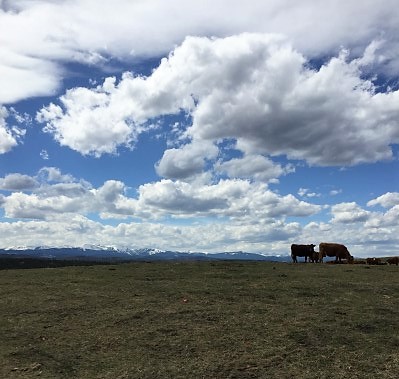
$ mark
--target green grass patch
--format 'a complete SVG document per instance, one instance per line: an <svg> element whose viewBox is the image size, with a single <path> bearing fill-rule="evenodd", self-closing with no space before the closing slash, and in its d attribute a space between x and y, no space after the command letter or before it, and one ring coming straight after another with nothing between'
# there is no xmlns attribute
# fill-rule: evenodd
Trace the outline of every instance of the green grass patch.
<svg viewBox="0 0 399 379"><path fill-rule="evenodd" d="M395 266L367 267L360 265L290 264L263 262L175 262L134 263L111 266L74 267L50 269L0 270L0 378L90 378L113 379L146 378L338 378L397 378L399 370L399 269Z"/></svg>

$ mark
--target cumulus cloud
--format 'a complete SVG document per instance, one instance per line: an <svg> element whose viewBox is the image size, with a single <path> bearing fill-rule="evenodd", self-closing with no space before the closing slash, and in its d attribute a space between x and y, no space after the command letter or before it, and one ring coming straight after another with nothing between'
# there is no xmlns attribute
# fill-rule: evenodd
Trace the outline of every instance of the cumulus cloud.
<svg viewBox="0 0 399 379"><path fill-rule="evenodd" d="M234 158L227 161L219 162L215 167L216 172L226 173L231 178L244 178L267 182L276 182L280 176L293 172L294 168L290 165L283 167L279 164L274 163L273 161L261 155L246 155L241 158Z"/></svg>
<svg viewBox="0 0 399 379"><path fill-rule="evenodd" d="M352 202L338 204L332 207L332 217L330 221L324 222L309 222L301 231L301 236L303 240L314 241L316 235L316 243L325 242L338 242L345 243L353 255L360 257L396 255L398 247L398 239L399 227L397 221L399 214L399 205L396 205L384 212L369 211Z"/></svg>
<svg viewBox="0 0 399 379"><path fill-rule="evenodd" d="M370 216L370 212L363 209L358 205L354 202L348 203L342 203L331 206L331 212L333 216L332 222L341 223L346 223L344 224L350 223L363 222L368 220Z"/></svg>
<svg viewBox="0 0 399 379"><path fill-rule="evenodd" d="M264 220L258 223L241 223L233 220L223 223L169 224L149 222L124 222L113 225L105 225L78 214L59 215L50 222L35 220L25 220L0 223L1 246L24 245L51 245L55 246L70 245L72 240L77 247L86 244L97 244L136 247L152 247L181 250L216 251L235 251L239 250L269 254L289 254L289 244L299 240L317 244L324 241L344 242L354 256L358 257L394 255L397 248L397 235L399 231L396 220L399 214L399 207L394 207L384 214L372 213L366 222L337 223L325 222L311 222L302 227L299 223L273 219Z"/></svg>
<svg viewBox="0 0 399 379"><path fill-rule="evenodd" d="M320 212L320 206L300 201L291 195L281 196L269 190L264 183L251 183L245 180L221 180L216 184L199 186L184 182L167 180L163 180L159 182L142 185L139 189L139 203L150 210L152 214L192 217L197 216L208 216L226 217L239 220L241 222L253 222L273 218L284 218L290 216L304 217Z"/></svg>
<svg viewBox="0 0 399 379"><path fill-rule="evenodd" d="M283 220L289 216L301 217L313 215L320 211L320 206L300 201L291 195L282 196L270 191L265 183L252 183L246 180L222 180L215 184L175 181L168 179L142 185L138 188L137 197L127 197L127 187L122 181L108 180L100 187L94 188L85 180L78 180L54 167L44 167L35 178L19 174L11 174L0 180L0 188L18 191L2 197L2 206L7 218L52 219L60 217L66 214L76 214L87 215L91 213L98 213L104 218L119 218L132 217L145 220L151 220L169 218L182 218L189 219L213 217L245 223L258 223L275 218Z"/></svg>
<svg viewBox="0 0 399 379"><path fill-rule="evenodd" d="M373 256L393 254L397 244L399 205L394 205L384 212L372 212L364 209L354 202L337 204L331 207L332 220L325 222L310 221L307 225L286 221L291 217L310 217L317 214L323 207L298 200L292 195L282 196L269 190L265 184L240 180L224 180L216 184L199 186L190 183L165 179L157 183L147 184L140 187L136 199L126 196L126 187L124 183L111 180L96 188L86 187L79 182L42 183L34 189L25 189L30 193L14 192L8 196L0 195L0 206L4 209L6 217L20 220L0 223L0 235L3 246L22 245L51 245L56 246L69 245L72 240L76 245L97 244L138 247L150 246L167 249L208 251L233 250L281 254L289 254L289 244L299 240L317 244L323 241L344 242L355 256ZM93 211L107 217L121 218L132 216L136 220L106 225L88 218ZM173 224L158 222L164 217L178 218ZM201 215L205 219L216 216L223 219L220 223L216 217L212 222L201 222Z"/></svg>
<svg viewBox="0 0 399 379"><path fill-rule="evenodd" d="M133 120L126 113L119 113L121 107L123 107L123 103L114 102L108 88L109 80L105 80L104 85L93 90L82 88L77 88L69 91L60 99L65 111L58 105L51 104L39 112L37 118L38 122L46 122L46 126L43 131L53 134L54 138L61 144L69 147L85 155L91 154L97 156L107 153L116 153L116 149L118 145L130 146L133 140L135 140L140 130L139 126L136 128Z"/></svg>
<svg viewBox="0 0 399 379"><path fill-rule="evenodd" d="M395 236L397 233L398 225L397 221L399 214L399 205L396 205L384 212L372 212L372 217L370 217L364 225L366 230L368 230L374 234L378 233L379 234L384 234L385 236L389 235L391 240L396 240Z"/></svg>
<svg viewBox="0 0 399 379"><path fill-rule="evenodd" d="M280 33L288 36L297 48L309 55L318 56L329 54L340 46L348 46L356 50L363 49L374 37L382 35L387 42L382 54L386 68L397 73L399 66L396 52L398 46L397 31L399 23L397 12L392 11L397 5L395 0L384 0L377 2L348 0L343 4L341 0L335 0L325 4L312 0L295 3L289 0L252 1L246 5L237 0L206 0L194 3L181 0L134 2L127 0L118 0L110 4L106 2L95 2L88 0L55 2L50 0L36 1L17 0L12 2L3 2L0 12L1 57L0 72L4 81L0 93L0 103L12 102L28 97L53 93L62 78L62 63L70 60L87 64L106 65L111 56L129 62L141 56L158 56L168 52L188 35L213 35L221 37L249 30L262 33ZM356 27L352 21L356 13Z"/></svg>
<svg viewBox="0 0 399 379"><path fill-rule="evenodd" d="M317 69L309 68L305 57L279 36L246 33L221 39L189 37L169 55L149 77L135 77L126 73L118 83L115 78L107 78L102 85L92 89L82 88L71 89L60 99L61 105L50 104L38 113L37 120L47 123L44 130L52 134L59 143L85 154L100 155L106 153L114 153L120 145L132 146L140 133L148 129L148 120L167 114L177 114L183 111L192 117L192 125L187 128L185 136L194 142L167 151L157 166L160 175L180 179L200 170L208 154L212 157L216 156L214 147L205 152L201 147L225 139L235 139L237 148L247 155L285 156L289 158L305 160L312 165L351 165L388 159L392 157L391 144L399 142L398 124L399 110L399 91L378 93L373 82L362 77L362 66L372 58L360 59L350 60L346 50Z"/></svg>
<svg viewBox="0 0 399 379"><path fill-rule="evenodd" d="M189 251L193 250L215 252L240 250L258 252L266 254L281 253L287 252L287 248L283 241L298 234L301 229L297 223L272 222L267 224L257 225L214 224L202 225L164 225L156 223L142 223L138 222L122 223L115 225L104 225L80 215L68 215L68 217L56 219L51 222L36 220L8 222L0 223L0 233L1 247L20 245L38 246L42 245L61 246L70 245L73 240L75 246L82 246L86 244L114 246L136 248L155 247L163 249L171 249L183 251ZM266 251L264 245L268 246Z"/></svg>
<svg viewBox="0 0 399 379"><path fill-rule="evenodd" d="M7 123L6 119L10 116L10 112L6 108L0 104L0 154L7 153L9 151L19 143L21 139L25 134L25 129L15 126L10 127ZM15 112L11 112L14 118L18 118L18 114L14 111Z"/></svg>
<svg viewBox="0 0 399 379"><path fill-rule="evenodd" d="M82 205L86 210L84 198L80 197L62 195L54 196L45 196L38 194L27 194L19 192L15 192L5 198L5 204L3 205L6 217L12 218L47 219L51 219L54 214L60 214L80 212L82 211Z"/></svg>
<svg viewBox="0 0 399 379"><path fill-rule="evenodd" d="M95 199L95 208L100 211L104 218L119 216L135 216L137 212L136 200L125 196L126 188L125 184L119 181L109 180L104 183L99 189L91 191L93 192Z"/></svg>
<svg viewBox="0 0 399 379"><path fill-rule="evenodd" d="M53 167L44 167L39 170L38 174L38 178L46 182L51 182L66 183L75 182L76 180L72 175L68 174L63 174L59 168Z"/></svg>
<svg viewBox="0 0 399 379"><path fill-rule="evenodd" d="M229 83L233 89L226 86L223 92L224 76L215 86L199 105L193 113L193 125L188 131L191 135L205 139L236 138L238 148L248 153L258 152L273 155L285 155L294 159L303 159L314 165L350 165L392 158L390 143L398 140L395 116L398 112L397 102L399 97L399 92L381 93L375 94L373 82L362 79L359 64L347 60L347 54L343 53L337 57L333 58L318 70L313 70L306 68L304 57L289 47L280 44L274 51L269 44L252 44L252 40L248 45L255 49L251 53L257 58L262 50L265 55L258 60L254 59L250 77L231 75ZM213 53L211 61L215 62L217 49L207 45ZM228 70L222 70L227 76Z"/></svg>
<svg viewBox="0 0 399 379"><path fill-rule="evenodd" d="M195 141L178 148L169 149L164 152L163 156L156 166L156 171L160 176L171 179L187 179L202 173L205 167L206 161L215 159L218 154L218 148L213 144L206 141Z"/></svg>
<svg viewBox="0 0 399 379"><path fill-rule="evenodd" d="M7 174L4 178L0 178L0 189L14 191L30 190L38 186L38 182L30 176L17 173L12 174Z"/></svg>
<svg viewBox="0 0 399 379"><path fill-rule="evenodd" d="M115 217L116 214L120 219L128 215L133 216L136 212L136 200L127 198L124 194L125 189L125 185L120 182L111 180L105 182L102 186L97 189L91 188L90 184L84 181L76 182L66 182L51 184L43 183L31 193L16 192L4 197L3 206L6 217L10 218L54 220L67 214L77 214L86 215L90 213L98 213L106 215L106 217Z"/></svg>
<svg viewBox="0 0 399 379"><path fill-rule="evenodd" d="M99 243L103 226L99 223L94 222L80 215L69 216L55 220L50 223L46 221L26 221L4 222L0 223L1 247L20 246L70 246L72 240L75 246L81 246L87 243Z"/></svg>
<svg viewBox="0 0 399 379"><path fill-rule="evenodd" d="M389 192L380 196L375 199L370 200L366 205L370 206L380 205L385 208L390 208L399 205L399 193L395 192Z"/></svg>

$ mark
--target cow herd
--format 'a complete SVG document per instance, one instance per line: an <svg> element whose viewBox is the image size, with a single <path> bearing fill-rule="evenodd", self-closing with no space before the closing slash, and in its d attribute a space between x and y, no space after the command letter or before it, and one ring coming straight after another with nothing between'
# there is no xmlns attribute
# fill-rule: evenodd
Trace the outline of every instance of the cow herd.
<svg viewBox="0 0 399 379"><path fill-rule="evenodd" d="M369 265L383 265L387 264L391 265L396 264L394 265L399 265L399 257L390 257L385 260L378 258L372 257L374 258L368 258L366 259L366 263Z"/></svg>
<svg viewBox="0 0 399 379"><path fill-rule="evenodd" d="M325 243L323 242L319 244L319 250L318 252L314 250L316 245L312 244L307 245L299 244L291 244L291 256L294 263L298 263L297 257L304 257L305 262L315 262L313 263L323 262L323 258L328 257L335 258L335 263L341 263L345 262L350 263L355 263L353 256L349 252L345 245L340 244L336 243ZM399 257L390 257L385 262L378 258L367 258L366 263L372 265L387 264L399 264Z"/></svg>

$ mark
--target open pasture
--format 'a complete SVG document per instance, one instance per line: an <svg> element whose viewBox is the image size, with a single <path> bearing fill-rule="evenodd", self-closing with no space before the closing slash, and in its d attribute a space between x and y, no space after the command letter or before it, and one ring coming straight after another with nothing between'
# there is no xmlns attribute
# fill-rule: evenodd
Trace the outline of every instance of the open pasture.
<svg viewBox="0 0 399 379"><path fill-rule="evenodd" d="M396 266L337 265L223 261L219 262L134 263L111 266L72 267L48 269L0 270L0 378L82 378L95 379L162 378L360 378L397 378L399 370L399 270Z"/></svg>

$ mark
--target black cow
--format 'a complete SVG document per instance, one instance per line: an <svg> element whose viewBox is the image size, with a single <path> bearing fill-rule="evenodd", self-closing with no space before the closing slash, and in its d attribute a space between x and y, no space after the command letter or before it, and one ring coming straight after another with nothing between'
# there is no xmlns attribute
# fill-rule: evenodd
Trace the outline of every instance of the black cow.
<svg viewBox="0 0 399 379"><path fill-rule="evenodd" d="M294 263L297 263L297 257L305 257L305 262L307 262L308 256L310 260L313 259L314 253L314 247L317 246L313 244L307 245L292 244L291 247L291 256Z"/></svg>

